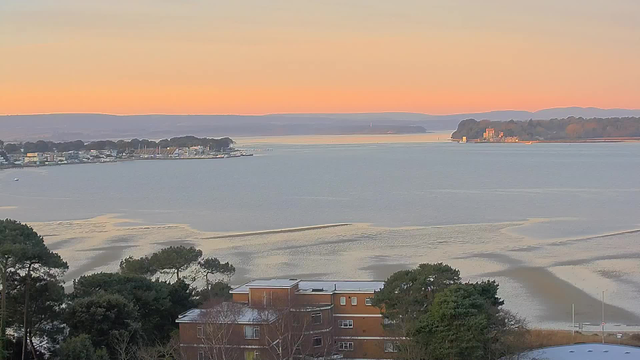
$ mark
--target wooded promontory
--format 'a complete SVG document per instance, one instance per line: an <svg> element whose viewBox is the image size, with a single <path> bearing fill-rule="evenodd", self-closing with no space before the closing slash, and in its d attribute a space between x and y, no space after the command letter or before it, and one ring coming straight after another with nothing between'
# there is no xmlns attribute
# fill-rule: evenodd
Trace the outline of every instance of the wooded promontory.
<svg viewBox="0 0 640 360"><path fill-rule="evenodd" d="M598 139L603 138L633 138L640 137L640 117L606 118L593 118L570 117L562 119L518 121L496 121L467 119L460 122L457 129L452 135L452 139L461 139L466 136L468 140L483 139L486 129L495 129L496 134L503 133L505 137L516 137L520 140L531 141L552 141Z"/></svg>

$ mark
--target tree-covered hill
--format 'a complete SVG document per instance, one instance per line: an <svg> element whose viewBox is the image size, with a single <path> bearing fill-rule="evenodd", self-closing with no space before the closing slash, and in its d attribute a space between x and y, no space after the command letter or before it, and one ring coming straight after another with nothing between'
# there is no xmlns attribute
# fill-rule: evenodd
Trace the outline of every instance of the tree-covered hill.
<svg viewBox="0 0 640 360"><path fill-rule="evenodd" d="M452 135L452 139L461 139L465 136L470 140L483 138L483 134L487 128L494 128L496 133L503 132L505 137L517 137L521 140L570 140L604 138L640 137L640 117L606 118L593 118L570 117L562 119L518 121L511 120L506 122L496 121L467 119L460 122L457 129Z"/></svg>

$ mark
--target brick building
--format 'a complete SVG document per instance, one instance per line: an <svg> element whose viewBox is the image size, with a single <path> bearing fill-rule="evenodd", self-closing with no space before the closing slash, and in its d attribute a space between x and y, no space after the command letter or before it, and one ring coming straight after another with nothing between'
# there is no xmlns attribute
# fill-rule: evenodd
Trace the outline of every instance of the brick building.
<svg viewBox="0 0 640 360"><path fill-rule="evenodd" d="M233 300L204 309L192 309L179 316L181 350L187 360L274 360L297 359L392 359L396 348L395 338L388 336L383 328L383 318L379 309L370 303L374 293L383 286L383 282L373 281L308 281L292 279L274 279L270 280L255 280L232 290Z"/></svg>

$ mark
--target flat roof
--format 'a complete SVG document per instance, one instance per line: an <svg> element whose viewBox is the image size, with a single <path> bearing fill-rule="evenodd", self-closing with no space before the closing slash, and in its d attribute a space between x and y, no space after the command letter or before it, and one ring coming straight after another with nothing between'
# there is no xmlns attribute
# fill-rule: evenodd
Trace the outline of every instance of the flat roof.
<svg viewBox="0 0 640 360"><path fill-rule="evenodd" d="M215 307L206 309L191 309L181 314L176 321L179 323L205 323L209 322L214 323L245 324L259 324L270 323L277 319L277 314L271 310L252 308L244 304L229 302L225 302Z"/></svg>
<svg viewBox="0 0 640 360"><path fill-rule="evenodd" d="M328 280L307 280L285 279L270 279L268 280L254 280L238 287L234 288L230 293L248 293L250 288L289 288L298 283L298 293L324 293L347 292L355 292L372 293L381 289L384 285L384 281L352 280L340 280L336 281Z"/></svg>
<svg viewBox="0 0 640 360"><path fill-rule="evenodd" d="M558 346L539 349L522 354L518 359L525 360L541 359L550 360L576 360L580 359L595 360L640 359L640 348L636 347L610 344L576 344L574 345Z"/></svg>
<svg viewBox="0 0 640 360"><path fill-rule="evenodd" d="M336 281L327 281L319 280L317 281L301 281L299 284L299 288L300 292L317 292L322 289L325 292L361 292L372 293L381 289L384 285L384 281L346 281L342 280Z"/></svg>
<svg viewBox="0 0 640 360"><path fill-rule="evenodd" d="M248 293L249 288L290 288L301 281L297 279L260 279L258 280L253 280L249 282L235 288L230 293Z"/></svg>

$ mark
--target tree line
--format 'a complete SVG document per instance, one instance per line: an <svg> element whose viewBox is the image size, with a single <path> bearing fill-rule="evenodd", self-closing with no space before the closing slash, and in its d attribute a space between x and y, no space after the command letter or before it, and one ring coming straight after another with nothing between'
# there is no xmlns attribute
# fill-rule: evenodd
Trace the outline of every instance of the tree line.
<svg viewBox="0 0 640 360"><path fill-rule="evenodd" d="M57 359L66 360L177 359L179 355L176 320L179 314L212 299L228 300L230 296L228 281L235 272L233 265L222 262L216 258L204 258L201 250L192 247L174 246L164 248L154 254L136 259L129 257L121 261L119 271L114 273L103 272L82 276L73 282L73 290L66 294L62 277L69 266L58 254L48 249L43 238L30 227L14 220L0 220L0 283L2 287L0 307L0 359Z"/></svg>
<svg viewBox="0 0 640 360"><path fill-rule="evenodd" d="M515 136L522 140L561 140L629 137L640 137L640 117L610 118L593 118L587 119L580 117L569 117L562 119L518 121L511 120L506 122L496 121L467 119L460 122L457 129L452 135L452 139L461 139L465 136L469 139L482 139L486 128L494 128L497 134L502 131L505 137L511 137Z"/></svg>
<svg viewBox="0 0 640 360"><path fill-rule="evenodd" d="M145 139L117 140L118 141L104 140L86 142L79 140L63 142L56 142L40 140L33 142L11 143L5 143L0 140L0 149L4 148L7 153L11 154L41 152L61 152L91 150L116 150L120 153L146 148L158 148L202 146L213 151L222 151L231 147L235 143L230 137L218 138L200 138L193 136L182 136L157 141Z"/></svg>

